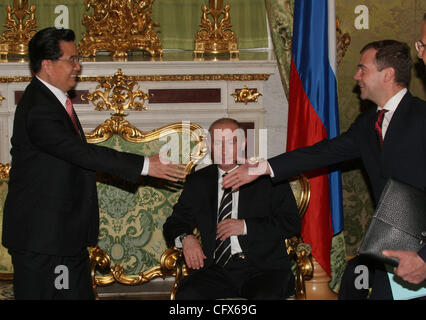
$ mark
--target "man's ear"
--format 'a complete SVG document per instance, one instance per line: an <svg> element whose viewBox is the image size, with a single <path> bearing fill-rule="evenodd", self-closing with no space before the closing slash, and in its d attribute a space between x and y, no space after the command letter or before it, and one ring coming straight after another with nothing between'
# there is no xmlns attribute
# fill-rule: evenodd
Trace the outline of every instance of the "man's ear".
<svg viewBox="0 0 426 320"><path fill-rule="evenodd" d="M52 60L47 59L43 59L41 62L41 70L42 70L48 74L49 74L52 67Z"/></svg>
<svg viewBox="0 0 426 320"><path fill-rule="evenodd" d="M395 79L395 72L394 68L390 67L389 67L385 69L384 70L384 78L385 82L394 81Z"/></svg>

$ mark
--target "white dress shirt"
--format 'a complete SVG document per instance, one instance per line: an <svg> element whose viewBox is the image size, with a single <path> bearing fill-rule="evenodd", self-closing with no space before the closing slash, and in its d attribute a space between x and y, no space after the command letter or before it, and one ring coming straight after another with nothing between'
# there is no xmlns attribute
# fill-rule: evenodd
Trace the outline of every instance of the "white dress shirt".
<svg viewBox="0 0 426 320"><path fill-rule="evenodd" d="M43 80L37 76L36 76L38 80L40 80L56 97L66 110L66 102L68 95L58 88ZM149 163L149 157L144 157L144 162L143 167L141 173L141 175L145 176L148 175Z"/></svg>
<svg viewBox="0 0 426 320"><path fill-rule="evenodd" d="M238 219L238 211L239 195L239 191L237 190L232 192L232 208L231 219ZM226 173L218 167L218 196L217 211L219 208L220 204L224 191L222 187L222 182L223 178L222 176ZM231 248L231 254L241 253L242 251L241 247L238 240L238 236L230 236ZM175 240L175 246L178 248L182 248L182 244L178 236ZM243 219L244 223L244 228L243 235L247 235L247 227L245 222ZM227 172L231 172L239 166L237 166Z"/></svg>

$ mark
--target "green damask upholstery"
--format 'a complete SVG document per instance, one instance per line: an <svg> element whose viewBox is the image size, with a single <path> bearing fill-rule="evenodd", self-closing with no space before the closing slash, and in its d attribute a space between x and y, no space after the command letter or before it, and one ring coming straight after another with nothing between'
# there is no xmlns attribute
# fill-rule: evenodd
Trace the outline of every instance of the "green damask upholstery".
<svg viewBox="0 0 426 320"><path fill-rule="evenodd" d="M100 226L99 247L108 253L113 264L122 265L126 274L137 274L150 268L160 264L160 256L167 248L165 244L162 232L162 227L165 221L172 211L173 206L181 194L181 188L174 188L155 179L149 177L140 179L139 184L132 184L118 178L99 174L97 183L100 213ZM109 140L99 144L119 150L149 156L159 152L162 144L158 141L154 141L140 144L126 141L118 135L113 135Z"/></svg>
<svg viewBox="0 0 426 320"><path fill-rule="evenodd" d="M3 219L3 212L4 204L8 190L8 170L9 166L0 164L0 238L1 240L1 235ZM11 257L8 252L6 248L0 244L0 280L9 280L13 278L13 268L11 260Z"/></svg>
<svg viewBox="0 0 426 320"><path fill-rule="evenodd" d="M163 235L162 228L167 217L171 215L173 207L181 194L183 183L172 183L150 177L141 177L136 184L130 183L119 178L104 174L98 172L97 181L100 215L100 230L98 246L101 254L95 253L91 261L102 260L106 265L103 273L98 270L94 279L94 286L110 284L116 281L125 284L141 284L159 276L175 275L174 265L171 270L166 270L174 262L163 255L168 252ZM187 164L187 171L191 170L198 160L204 156L205 150L197 149L201 140L193 141L194 130L202 130L199 126L192 124L190 129L181 124L175 124L145 133L132 126L126 121L119 119L120 125L115 126L113 131L109 131L111 127L108 121L99 128L90 133L86 133L87 141L118 150L148 156L156 154L167 144L167 149L171 149L172 160ZM198 151L190 155L189 151L193 150L195 146ZM104 137L105 131L108 131L108 138ZM166 262L167 268L163 267Z"/></svg>

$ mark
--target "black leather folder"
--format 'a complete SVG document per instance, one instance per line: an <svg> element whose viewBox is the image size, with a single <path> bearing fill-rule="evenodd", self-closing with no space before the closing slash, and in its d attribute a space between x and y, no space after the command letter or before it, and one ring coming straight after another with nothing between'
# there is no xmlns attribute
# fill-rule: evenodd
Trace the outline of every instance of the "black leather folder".
<svg viewBox="0 0 426 320"><path fill-rule="evenodd" d="M390 178L383 191L371 222L367 230L361 245L359 253L382 262L396 267L400 261L396 258L389 258L382 255L382 251L386 249L393 250L405 250L418 252L425 243L426 239L426 194L424 191L394 179Z"/></svg>

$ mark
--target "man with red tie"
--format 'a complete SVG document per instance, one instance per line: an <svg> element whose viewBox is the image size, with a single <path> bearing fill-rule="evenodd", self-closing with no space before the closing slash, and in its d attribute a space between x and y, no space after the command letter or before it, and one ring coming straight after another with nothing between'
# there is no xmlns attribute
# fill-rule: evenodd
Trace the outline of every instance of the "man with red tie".
<svg viewBox="0 0 426 320"><path fill-rule="evenodd" d="M75 87L81 66L73 31L68 29L47 28L36 33L29 43L30 68L34 75L17 106L14 119L11 154L12 158L8 194L5 202L2 244L9 249L14 269L14 289L15 299L94 299L91 287L90 268L87 247L95 245L98 239L99 215L96 182L96 171L102 171L136 182L142 174L174 181L185 176L183 165L162 164L158 155L148 158L87 143L80 123L68 97L67 92ZM56 279L65 269L67 277L65 286L55 286Z"/></svg>
<svg viewBox="0 0 426 320"><path fill-rule="evenodd" d="M244 164L224 178L223 186L235 188L254 180L261 175L270 175L274 181L280 181L304 172L356 158L361 158L371 183L374 198L377 203L387 181L391 177L426 191L426 102L413 96L407 89L411 78L412 61L408 45L394 40L383 40L367 44L361 51L361 57L354 78L359 86L361 99L373 101L378 106L361 113L348 130L334 139L325 139L314 145L282 154L259 164ZM393 299L386 273L381 265L371 267L372 299ZM423 269L426 258L426 245L421 250L413 255L416 265ZM353 285L353 280L342 279L342 286ZM361 292L356 298L364 298L368 292ZM353 259L352 268L359 261ZM352 298L347 295L341 298Z"/></svg>

